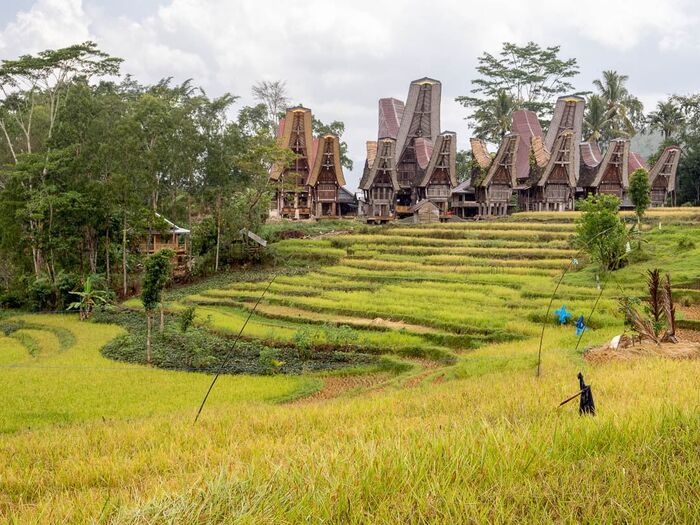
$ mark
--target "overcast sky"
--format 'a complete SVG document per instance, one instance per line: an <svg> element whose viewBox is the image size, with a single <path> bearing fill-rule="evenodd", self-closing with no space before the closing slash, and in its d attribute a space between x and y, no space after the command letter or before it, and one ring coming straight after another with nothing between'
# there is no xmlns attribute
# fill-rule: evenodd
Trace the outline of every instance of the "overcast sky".
<svg viewBox="0 0 700 525"><path fill-rule="evenodd" d="M292 102L305 104L323 121L342 120L346 125L345 137L356 168L346 176L350 188L355 189L364 163L364 143L377 137L377 98L390 96L405 99L410 81L427 75L443 82L442 129L458 132L459 148L467 148L469 132L464 117L466 112L453 98L468 91L478 56L485 50L496 53L504 40L522 43L533 40L543 45L561 45L563 58L577 57L581 72L574 82L578 89L588 89L603 69L615 69L630 76L629 89L643 100L648 110L667 94L700 90L700 11L695 0L590 0L583 2L497 0L493 1L441 0L402 1L398 0L306 1L274 0L0 0L0 57L5 58L94 39L104 51L124 59L123 72L133 73L141 82L152 82L169 75L180 81L191 78L213 96L226 92L241 96L239 107L252 102L249 87L258 80L285 79Z"/></svg>

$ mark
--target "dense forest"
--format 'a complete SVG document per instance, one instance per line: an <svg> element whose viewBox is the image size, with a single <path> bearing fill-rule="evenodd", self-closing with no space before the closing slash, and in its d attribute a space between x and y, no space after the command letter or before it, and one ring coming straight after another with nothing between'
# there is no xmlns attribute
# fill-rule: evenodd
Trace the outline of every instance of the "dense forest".
<svg viewBox="0 0 700 525"><path fill-rule="evenodd" d="M4 61L1 69L0 140L0 302L5 306L24 306L36 309L64 308L74 291L88 275L96 275L92 283L125 295L130 293L144 261L137 248L147 232L167 228L162 216L193 230L190 248L197 263L192 271L206 273L237 259L235 238L240 228L257 229L269 207L268 169L275 161L288 162L290 154L277 148L273 134L275 114L269 107L269 85L260 84L259 105L232 109L238 97L228 94L213 98L190 80L178 85L166 78L153 85L142 85L130 76L119 76L121 60L108 56L90 42Z"/></svg>

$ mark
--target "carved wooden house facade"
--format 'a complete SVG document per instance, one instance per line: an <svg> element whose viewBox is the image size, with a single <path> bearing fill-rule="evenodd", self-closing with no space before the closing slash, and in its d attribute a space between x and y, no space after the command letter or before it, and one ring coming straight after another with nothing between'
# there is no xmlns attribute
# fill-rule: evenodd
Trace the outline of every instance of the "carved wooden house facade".
<svg viewBox="0 0 700 525"><path fill-rule="evenodd" d="M630 150L630 140L623 138L612 140L603 155L596 141L583 142L582 137L585 100L577 96L564 96L557 100L552 120L544 136L536 115L528 111L513 111L512 132L505 136L494 159L490 156L482 139L470 139L475 169L471 177L471 186L474 190L478 216L504 215L514 208L514 195L517 195L518 208L528 211L562 211L574 209L576 199L591 193L615 194L621 201L622 207L631 207L628 195L629 175L636 169L648 169L642 156ZM652 206L663 206L675 189L675 181L680 149L674 146L666 149L649 173L652 190ZM459 195L453 195L452 202L462 208L467 208L462 203L469 194L466 187L460 186ZM469 216L461 209L460 217Z"/></svg>
<svg viewBox="0 0 700 525"><path fill-rule="evenodd" d="M314 139L312 133L312 115L310 109L299 106L288 109L284 118L280 121L277 138L279 145L292 151L296 155L290 166L276 165L271 168L270 181L277 187L271 206L270 215L277 218L301 219L335 217L339 216L341 209L341 197L347 197L340 192L345 183L340 158L340 142L336 135L326 134Z"/></svg>
<svg viewBox="0 0 700 525"><path fill-rule="evenodd" d="M451 132L440 132L440 115L441 83L435 80L424 78L411 82L406 103L392 98L379 100L379 128L376 152L370 163L370 149L360 185L366 201L366 214L369 222L381 222L414 214L414 205L423 200L430 200L444 216L448 213L452 190L457 184L455 163L456 159L456 135Z"/></svg>

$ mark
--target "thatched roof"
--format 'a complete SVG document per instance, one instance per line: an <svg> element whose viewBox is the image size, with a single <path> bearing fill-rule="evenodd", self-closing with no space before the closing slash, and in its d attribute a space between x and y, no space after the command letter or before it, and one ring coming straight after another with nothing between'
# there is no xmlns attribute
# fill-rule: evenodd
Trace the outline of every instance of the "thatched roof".
<svg viewBox="0 0 700 525"><path fill-rule="evenodd" d="M530 153L532 145L532 140L536 137L541 138L543 134L537 115L534 112L525 110L513 111L512 120L512 132L517 133L520 137L516 162L517 166L517 175L518 179L524 179L529 176L530 166Z"/></svg>
<svg viewBox="0 0 700 525"><path fill-rule="evenodd" d="M638 169L643 169L649 171L645 160L642 155L636 152L630 152L628 160L628 172L631 173Z"/></svg>
<svg viewBox="0 0 700 525"><path fill-rule="evenodd" d="M399 187L396 169L396 142L394 139L386 138L378 141L377 146L377 155L368 173L367 177L362 180L360 184L360 189L365 190L369 190L374 182L377 175L380 171L388 174L390 178L393 187L396 191Z"/></svg>
<svg viewBox="0 0 700 525"><path fill-rule="evenodd" d="M601 161L602 155L598 143L596 142L587 141L580 144L580 150L581 160L586 167L593 168L599 165Z"/></svg>
<svg viewBox="0 0 700 525"><path fill-rule="evenodd" d="M421 169L425 170L427 167L431 157L433 150L433 142L430 140L422 137L418 137L420 138L415 139L414 145L416 158L417 162Z"/></svg>
<svg viewBox="0 0 700 525"><path fill-rule="evenodd" d="M603 159L599 166L595 177L590 185L598 188L604 175L609 167L613 167L619 171L622 188L629 188L628 172L629 166L629 153L630 143L629 139L623 139L622 138L611 141Z"/></svg>
<svg viewBox="0 0 700 525"><path fill-rule="evenodd" d="M490 184L492 179L499 169L503 169L509 174L511 181L511 186L515 187L517 183L517 166L516 161L520 138L518 134L511 133L505 136L486 176L479 186L486 187Z"/></svg>
<svg viewBox="0 0 700 525"><path fill-rule="evenodd" d="M427 186L436 170L446 170L449 176L451 186L454 187L458 184L456 173L456 134L450 131L446 131L439 134L433 148L431 146L431 155L424 175L419 185L423 187Z"/></svg>
<svg viewBox="0 0 700 525"><path fill-rule="evenodd" d="M668 178L667 191L674 191L676 183L676 175L681 151L678 146L669 146L664 151L659 158L650 171L649 176L650 183L653 185L657 177L664 176Z"/></svg>
<svg viewBox="0 0 700 525"><path fill-rule="evenodd" d="M472 155L475 161L476 161L480 168L485 169L491 165L492 159L491 155L489 154L487 146L484 140L476 138L470 138L470 142Z"/></svg>
<svg viewBox="0 0 700 525"><path fill-rule="evenodd" d="M578 151L577 142L575 142L573 130L566 130L558 135L551 153L549 161L540 178L537 184L539 186L544 186L556 168L565 170L569 186L576 188L578 175L578 171L575 166L575 158Z"/></svg>
<svg viewBox="0 0 700 525"><path fill-rule="evenodd" d="M315 144L312 166L307 184L311 186L315 186L322 170L328 170L333 172L336 178L338 185L342 186L346 184L342 169L340 162L340 142L338 136L331 134L327 134L316 139Z"/></svg>
<svg viewBox="0 0 700 525"><path fill-rule="evenodd" d="M534 155L535 161L538 167L541 168L545 167L549 161L551 155L544 144L543 138L540 136L536 136L532 138L531 147Z"/></svg>
<svg viewBox="0 0 700 525"><path fill-rule="evenodd" d="M301 106L297 106L287 110L285 117L279 122L277 142L280 147L290 149L301 148L301 155L307 158L307 161L310 167L313 161L312 157L313 153L312 124L312 117L311 110ZM274 181L278 180L286 168L281 164L277 163L271 168L270 179Z"/></svg>
<svg viewBox="0 0 700 525"><path fill-rule="evenodd" d="M379 119L378 124L378 139L391 138L396 139L398 135L401 122L404 112L404 102L398 99L392 98L381 98L378 104L379 108L378 115Z"/></svg>
<svg viewBox="0 0 700 525"><path fill-rule="evenodd" d="M547 131L545 139L545 145L548 151L552 152L554 147L555 142L560 133L566 130L572 130L574 135L573 138L575 146L582 142L582 135L585 106L585 98L575 95L558 97L553 116ZM576 175L580 172L580 148L574 147L573 156L573 163Z"/></svg>
<svg viewBox="0 0 700 525"><path fill-rule="evenodd" d="M439 134L440 124L441 82L426 77L416 80L411 83L397 138L396 150L399 158L408 144L415 138L421 137L433 140Z"/></svg>
<svg viewBox="0 0 700 525"><path fill-rule="evenodd" d="M585 105L585 98L574 95L558 97L556 104L553 117L548 128L545 140L545 145L549 151L552 151L556 139L561 132L565 130L573 130L576 144L582 142L582 136L583 120Z"/></svg>

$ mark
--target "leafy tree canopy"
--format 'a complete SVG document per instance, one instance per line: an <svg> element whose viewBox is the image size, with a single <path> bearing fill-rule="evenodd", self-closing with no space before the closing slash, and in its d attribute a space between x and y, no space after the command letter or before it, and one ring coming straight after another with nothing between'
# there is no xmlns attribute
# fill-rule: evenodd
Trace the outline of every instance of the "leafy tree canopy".
<svg viewBox="0 0 700 525"><path fill-rule="evenodd" d="M503 133L502 122L511 111L518 109L527 109L535 112L544 124L551 114L553 102L557 96L572 92L574 88L570 81L579 71L576 59L560 59L560 46L542 47L532 41L523 46L506 42L497 56L487 52L478 58L477 72L480 76L472 81L471 95L457 97L456 101L472 111L467 118L478 137L490 140L498 139Z"/></svg>

